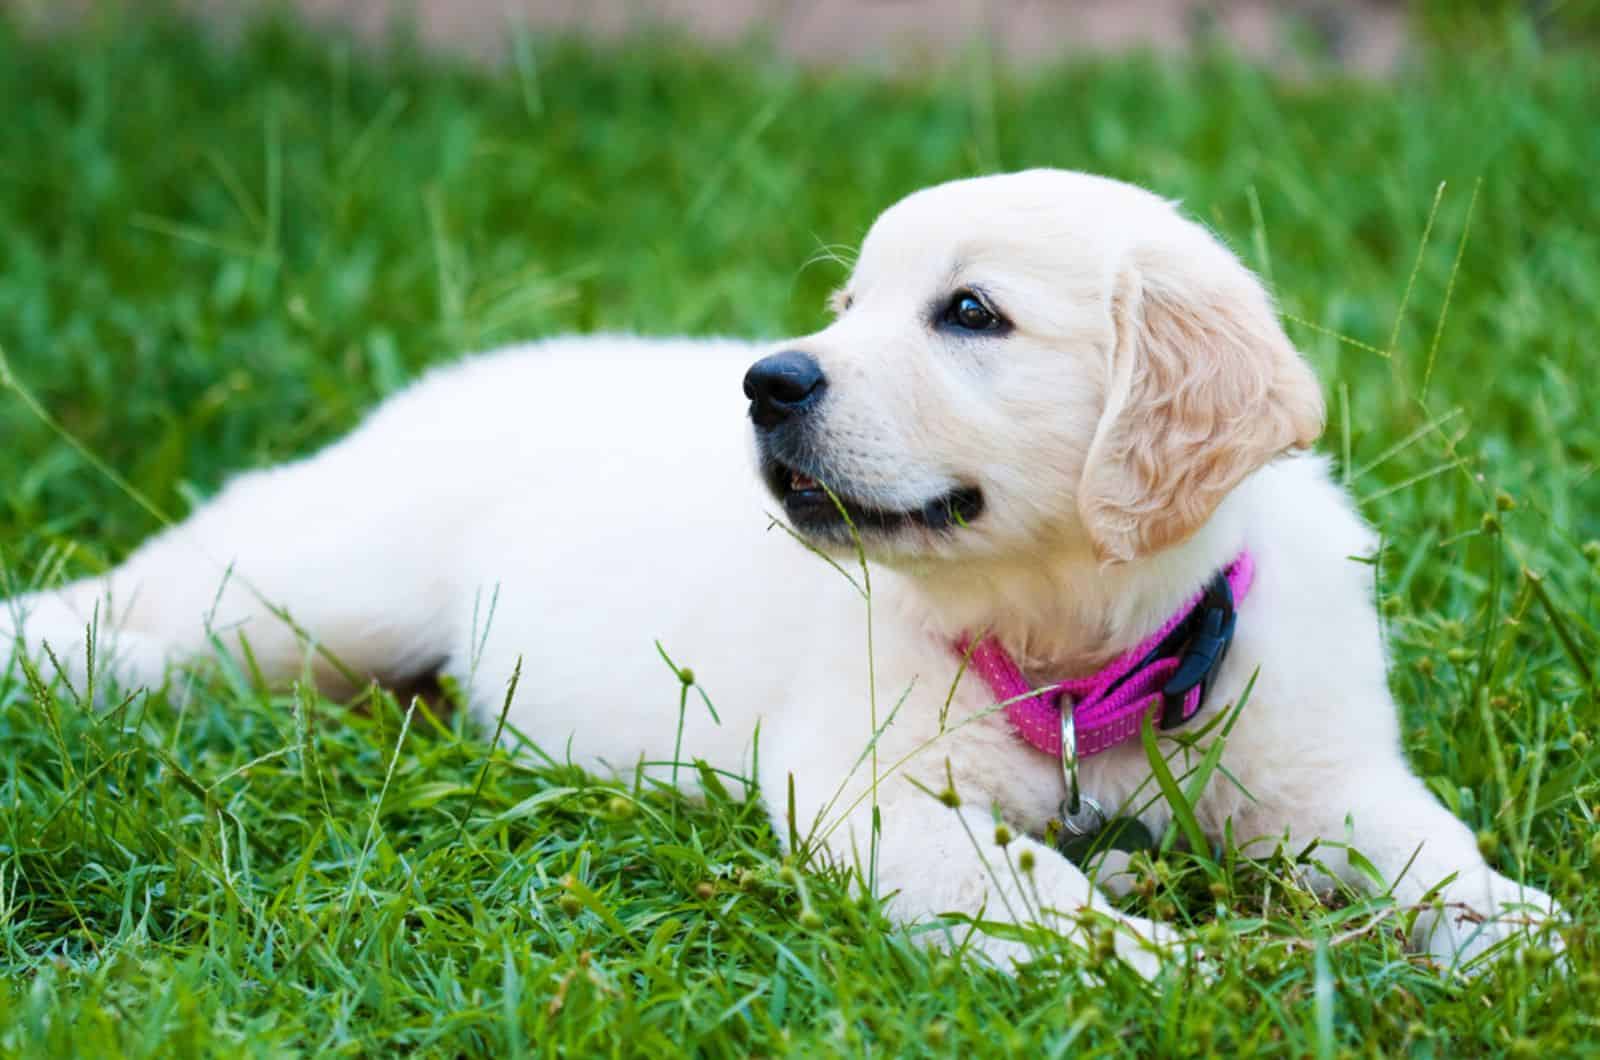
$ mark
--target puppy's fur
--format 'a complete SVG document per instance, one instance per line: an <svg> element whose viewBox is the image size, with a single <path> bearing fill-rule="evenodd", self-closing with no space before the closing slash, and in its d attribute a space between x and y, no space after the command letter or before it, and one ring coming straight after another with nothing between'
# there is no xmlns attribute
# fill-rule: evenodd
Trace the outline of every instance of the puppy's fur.
<svg viewBox="0 0 1600 1060"><path fill-rule="evenodd" d="M1039 683L1081 674L1137 643L1245 547L1256 557L1257 583L1240 609L1238 636L1193 733L1259 677L1225 746L1224 765L1196 806L1202 827L1260 850L1324 840L1329 868L1358 889L1374 885L1339 852L1346 842L1367 856L1407 904L1444 885L1415 922L1412 944L1449 963L1471 958L1556 910L1549 898L1488 868L1468 830L1435 801L1404 763L1372 596L1374 540L1317 456L1289 454L1317 438L1324 414L1318 383L1281 330L1263 287L1214 237L1156 197L1123 183L1070 172L1037 171L945 184L908 197L875 222L828 328L777 347L732 342L573 338L504 350L437 372L383 405L355 433L313 457L240 477L185 522L149 541L108 577L10 601L0 631L40 658L45 643L81 683L85 624L97 611L103 657L123 684L160 683L169 664L244 638L267 676L285 682L312 666L326 689L340 684L328 654L358 673L398 682L439 666L467 685L475 712L492 718L518 658L525 666L509 720L536 741L602 773L672 758L678 685L654 646L694 669L722 719L691 709L682 747L724 769L747 772L758 724L760 780L782 837L791 776L800 830L837 857L866 865L873 800L882 808L876 883L905 921L951 912L1007 921L1039 917L1072 934L1086 906L1115 918L1121 954L1148 971L1173 938L1164 927L1113 912L1079 869L1033 838L1016 839L1009 861L1033 853L1032 881L1023 886L989 844L996 812L1021 836L1041 835L1064 797L1060 763L1021 742L949 645L962 632L992 631ZM768 517L782 514L789 468L817 477L855 512L920 512L957 489L982 495L977 516L936 527L901 517L856 520L872 570L872 664L863 596ZM778 349L809 353L827 380L805 423L752 434L739 386L751 362ZM1085 761L1084 788L1108 807L1149 789L1147 757L1135 741ZM813 512L795 531L851 568L850 528ZM998 314L991 331L953 326L945 306L968 291ZM927 795L949 780L964 800L953 810ZM979 937L993 955L1020 954L1016 942ZM1159 799L1143 815L1156 831L1169 823Z"/></svg>

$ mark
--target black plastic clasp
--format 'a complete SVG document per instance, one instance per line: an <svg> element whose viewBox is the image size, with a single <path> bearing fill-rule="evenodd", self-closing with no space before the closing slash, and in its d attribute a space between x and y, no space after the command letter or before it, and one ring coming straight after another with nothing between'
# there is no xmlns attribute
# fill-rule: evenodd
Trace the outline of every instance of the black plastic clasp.
<svg viewBox="0 0 1600 1060"><path fill-rule="evenodd" d="M1209 584L1195 612L1193 634L1181 654L1178 668L1163 687L1164 707L1161 722L1162 730L1172 730L1188 720L1184 715L1184 702L1189 692L1198 685L1203 700L1212 676L1225 658L1231 644L1236 624L1235 601L1224 570Z"/></svg>

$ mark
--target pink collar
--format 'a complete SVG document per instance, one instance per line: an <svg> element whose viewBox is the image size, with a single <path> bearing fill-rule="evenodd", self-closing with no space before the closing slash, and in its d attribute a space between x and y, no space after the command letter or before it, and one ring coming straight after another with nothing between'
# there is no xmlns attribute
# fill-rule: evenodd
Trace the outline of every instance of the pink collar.
<svg viewBox="0 0 1600 1060"><path fill-rule="evenodd" d="M1007 652L991 635L973 643L964 635L954 645L986 683L1018 735L1034 747L1053 756L1062 754L1062 720L1059 708L1064 696L1071 702L1079 757L1096 754L1136 737L1145 716L1156 715L1161 728L1170 729L1190 719L1200 709L1210 677L1226 653L1234 628L1234 605L1245 598L1254 579L1254 564L1249 552L1243 552L1152 635L1096 673L1034 689Z"/></svg>

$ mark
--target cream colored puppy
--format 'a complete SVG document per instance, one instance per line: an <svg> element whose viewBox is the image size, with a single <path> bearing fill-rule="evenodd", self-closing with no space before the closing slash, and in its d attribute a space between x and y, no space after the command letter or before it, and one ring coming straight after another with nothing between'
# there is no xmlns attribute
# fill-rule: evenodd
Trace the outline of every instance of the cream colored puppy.
<svg viewBox="0 0 1600 1060"><path fill-rule="evenodd" d="M1323 840L1328 867L1356 888L1374 885L1345 862L1347 842L1373 862L1405 905L1429 899L1411 942L1448 963L1471 958L1557 911L1548 896L1492 871L1466 828L1435 801L1404 762L1372 595L1374 539L1316 456L1283 454L1311 445L1324 423L1320 386L1281 330L1263 287L1214 237L1156 196L1119 182L1071 172L1036 171L943 184L908 197L875 222L826 329L779 345L609 338L559 340L494 352L435 373L383 405L352 435L302 462L240 476L186 521L152 539L106 578L12 600L0 628L40 659L46 643L81 690L86 623L97 614L102 659L124 685L160 684L169 665L245 639L265 675L286 682L311 665L326 689L340 684L328 655L353 671L396 682L439 668L464 682L479 719L492 721L518 659L524 663L509 721L548 750L604 774L673 758L678 682L655 648L692 669L721 716L690 710L683 752L734 772L756 770L781 837L792 778L798 831L835 858L869 866L873 801L882 809L875 884L906 922L952 913L1002 922L1040 921L1073 935L1091 907L1118 925L1119 953L1148 972L1174 938L1160 926L1113 912L1080 870L1039 840L1064 800L1062 761L1023 741L955 645L986 633L1039 685L1088 673L1145 639L1243 551L1254 559L1256 583L1238 607L1235 641L1187 732L1198 732L1260 675L1226 743L1223 764L1196 807L1212 840L1231 830L1257 852ZM1138 738L1081 761L1081 790L1108 808L1134 797L1154 831L1169 823ZM871 563L871 615L859 587L801 543L835 555L857 583L851 522ZM1024 953L1016 941L981 933L977 942L998 957ZM1003 852L994 846L996 815L1020 836ZM950 783L962 798L953 810L929 795Z"/></svg>

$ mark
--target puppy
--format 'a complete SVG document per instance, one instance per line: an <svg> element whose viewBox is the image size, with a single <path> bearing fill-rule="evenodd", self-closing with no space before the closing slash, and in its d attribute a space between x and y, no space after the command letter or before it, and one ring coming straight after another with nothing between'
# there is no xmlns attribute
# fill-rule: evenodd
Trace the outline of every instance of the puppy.
<svg viewBox="0 0 1600 1060"><path fill-rule="evenodd" d="M1360 850L1416 916L1411 944L1450 965L1468 961L1558 911L1548 896L1492 871L1468 830L1433 798L1404 762L1371 587L1375 540L1310 447L1324 424L1320 385L1282 331L1263 287L1212 235L1151 193L1071 171L1033 171L950 183L911 195L876 220L826 329L773 347L726 341L564 339L503 350L436 372L384 404L353 434L308 459L240 476L184 522L151 539L108 576L9 601L0 634L37 661L48 644L71 684L84 688L86 623L97 622L100 662L123 686L160 685L169 664L246 643L264 675L283 683L310 669L326 691L355 675L398 683L438 669L461 681L479 718L492 722L519 659L523 668L508 720L535 741L598 773L667 775L679 736L677 665L691 668L719 715L692 709L682 723L682 752L757 778L778 830L859 867L907 922L948 914L1083 933L1094 911L1115 927L1117 952L1147 973L1177 941L1165 927L1116 912L1077 867L1040 839L1063 816L1078 831L1119 810L1157 833L1170 823L1141 738L1147 726L1170 755L1185 733L1203 755L1236 707L1220 762L1194 808L1209 842L1230 833L1248 852L1325 841L1326 869L1354 888L1376 886L1344 853ZM975 936L997 958L1026 954L1014 931ZM1016 838L995 847L997 817Z"/></svg>

